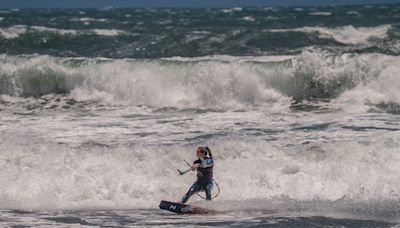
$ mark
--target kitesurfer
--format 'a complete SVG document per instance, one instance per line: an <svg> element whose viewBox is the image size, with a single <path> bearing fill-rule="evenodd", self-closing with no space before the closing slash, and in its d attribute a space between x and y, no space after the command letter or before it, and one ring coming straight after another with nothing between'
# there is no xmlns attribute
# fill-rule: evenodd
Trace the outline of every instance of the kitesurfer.
<svg viewBox="0 0 400 228"><path fill-rule="evenodd" d="M186 203L191 196L201 191L205 191L206 195L206 200L212 200L211 192L213 185L213 168L214 164L211 151L207 146L203 147L198 147L196 153L198 160L194 161L191 167L192 172L193 171L197 170L197 178L196 182L192 185L188 191L181 200L181 203Z"/></svg>

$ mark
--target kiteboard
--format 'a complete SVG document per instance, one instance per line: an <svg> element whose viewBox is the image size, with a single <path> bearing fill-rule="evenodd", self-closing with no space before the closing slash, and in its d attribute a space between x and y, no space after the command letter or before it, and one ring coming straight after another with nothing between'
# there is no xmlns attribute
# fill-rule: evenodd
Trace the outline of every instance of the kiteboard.
<svg viewBox="0 0 400 228"><path fill-rule="evenodd" d="M213 214L217 213L217 211L210 209L203 208L195 206L180 203L165 201L161 201L159 206L161 210L162 209L165 210L179 214Z"/></svg>

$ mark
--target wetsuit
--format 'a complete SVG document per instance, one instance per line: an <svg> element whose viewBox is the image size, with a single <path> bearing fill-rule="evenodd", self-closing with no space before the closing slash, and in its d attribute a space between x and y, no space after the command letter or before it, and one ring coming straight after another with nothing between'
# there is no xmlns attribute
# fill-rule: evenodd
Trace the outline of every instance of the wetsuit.
<svg viewBox="0 0 400 228"><path fill-rule="evenodd" d="M191 187L181 200L181 203L186 203L187 201L192 195L197 193L201 191L205 191L206 193L206 198L207 200L211 200L211 190L213 186L213 167L214 163L212 159L208 157L204 158L206 159L199 159L193 162L193 164L200 164L200 165L197 169L197 180Z"/></svg>

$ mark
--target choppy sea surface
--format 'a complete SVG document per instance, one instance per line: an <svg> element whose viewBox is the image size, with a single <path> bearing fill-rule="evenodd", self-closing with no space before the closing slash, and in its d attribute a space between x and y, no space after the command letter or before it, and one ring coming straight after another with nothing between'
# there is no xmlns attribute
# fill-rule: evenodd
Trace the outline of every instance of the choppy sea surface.
<svg viewBox="0 0 400 228"><path fill-rule="evenodd" d="M309 8L146 9L74 9L0 10L0 226L5 227L144 227L148 226L185 227L190 226L259 227L397 227L400 223L400 5L363 5ZM218 210L216 215L179 216L158 209L159 200L178 201L195 179L194 172L180 177L176 169L186 169L185 161L195 160L195 148L206 144L212 149L216 164L214 177L222 192L210 204L195 196L190 200L193 204Z"/></svg>

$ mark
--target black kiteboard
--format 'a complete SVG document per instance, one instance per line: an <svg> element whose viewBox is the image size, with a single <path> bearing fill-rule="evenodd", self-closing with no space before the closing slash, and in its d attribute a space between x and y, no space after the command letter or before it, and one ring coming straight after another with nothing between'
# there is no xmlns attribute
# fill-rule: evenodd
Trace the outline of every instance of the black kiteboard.
<svg viewBox="0 0 400 228"><path fill-rule="evenodd" d="M166 201L161 201L159 206L161 210L162 209L165 210L179 214L214 214L217 212L214 210L208 209L194 206L178 203Z"/></svg>

